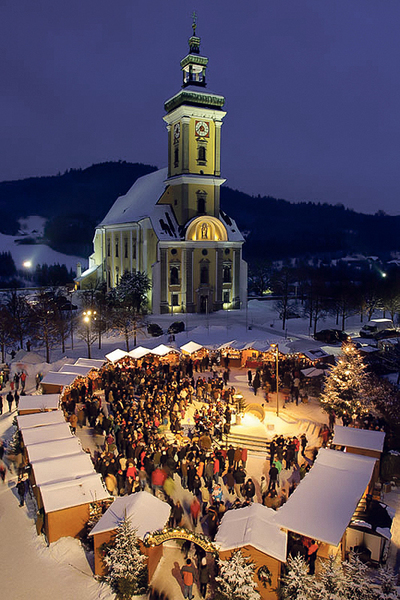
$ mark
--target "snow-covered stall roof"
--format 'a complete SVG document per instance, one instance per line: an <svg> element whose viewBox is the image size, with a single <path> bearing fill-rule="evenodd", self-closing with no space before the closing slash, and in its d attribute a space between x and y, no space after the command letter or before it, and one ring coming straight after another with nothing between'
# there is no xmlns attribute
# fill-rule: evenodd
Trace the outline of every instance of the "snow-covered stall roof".
<svg viewBox="0 0 400 600"><path fill-rule="evenodd" d="M269 341L253 340L253 341L246 343L242 349L245 350L255 350L261 352L266 352L270 350L271 350L271 345Z"/></svg>
<svg viewBox="0 0 400 600"><path fill-rule="evenodd" d="M19 407L18 407L20 412L31 411L43 411L58 410L60 398L59 394L47 394L41 395L20 396Z"/></svg>
<svg viewBox="0 0 400 600"><path fill-rule="evenodd" d="M93 472L93 473L72 480L41 485L39 487L45 512L49 513L64 509L110 498L110 495L104 486L100 474Z"/></svg>
<svg viewBox="0 0 400 600"><path fill-rule="evenodd" d="M126 496L117 498L104 514L89 534L90 536L115 529L120 525L125 516L130 519L131 526L137 530L137 536L142 540L146 533L155 531L163 528L169 517L170 511L170 506L166 503L146 491L142 491Z"/></svg>
<svg viewBox="0 0 400 600"><path fill-rule="evenodd" d="M46 374L42 381L42 384L52 385L65 386L71 385L77 377L77 374L71 373L65 373L59 372L51 371Z"/></svg>
<svg viewBox="0 0 400 600"><path fill-rule="evenodd" d="M37 461L31 461L33 469L36 485L41 485L52 482L58 482L71 480L91 474L95 471L89 454L82 452L83 453L64 456Z"/></svg>
<svg viewBox="0 0 400 600"><path fill-rule="evenodd" d="M335 424L334 437L332 443L339 446L351 447L368 450L382 452L385 438L385 432L361 429L336 425Z"/></svg>
<svg viewBox="0 0 400 600"><path fill-rule="evenodd" d="M90 367L94 369L100 369L105 363L106 362L102 359L96 359L82 358L78 358L76 362L74 364L78 366L86 366Z"/></svg>
<svg viewBox="0 0 400 600"><path fill-rule="evenodd" d="M71 429L67 423L58 423L60 424L48 425L41 427L36 427L23 430L22 433L24 444L27 446L53 440L60 440L72 437Z"/></svg>
<svg viewBox="0 0 400 600"><path fill-rule="evenodd" d="M61 373L68 373L78 375L84 377L86 377L93 369L93 367L87 366L77 365L65 364L60 368L58 372Z"/></svg>
<svg viewBox="0 0 400 600"><path fill-rule="evenodd" d="M47 412L42 412L31 414L18 416L17 419L18 426L20 430L24 430L29 428L43 426L52 425L60 423L66 423L65 418L63 413L60 409L55 411Z"/></svg>
<svg viewBox="0 0 400 600"><path fill-rule="evenodd" d="M276 514L276 523L286 529L335 546L338 545L354 513L356 508L370 481L376 462L375 458L346 453L328 449L321 449L311 470L302 481L283 507Z"/></svg>
<svg viewBox="0 0 400 600"><path fill-rule="evenodd" d="M113 363L117 362L123 358L129 356L129 353L120 349L117 349L108 354L104 356L108 361Z"/></svg>
<svg viewBox="0 0 400 600"><path fill-rule="evenodd" d="M139 359L148 354L151 354L151 350L141 346L139 346L129 352L129 356L135 359Z"/></svg>
<svg viewBox="0 0 400 600"><path fill-rule="evenodd" d="M180 351L175 348L166 346L167 345L161 344L151 350L151 353L158 356L165 356L171 352L176 353L180 353Z"/></svg>
<svg viewBox="0 0 400 600"><path fill-rule="evenodd" d="M242 343L240 341L236 340L232 340L221 344L218 348L218 350L223 350L228 348L239 349L242 345Z"/></svg>
<svg viewBox="0 0 400 600"><path fill-rule="evenodd" d="M260 551L282 562L286 562L287 534L274 521L276 512L272 509L257 503L254 503L249 506L241 509L227 511L223 517L214 541L223 551L250 545Z"/></svg>
<svg viewBox="0 0 400 600"><path fill-rule="evenodd" d="M193 341L191 341L187 343L180 347L180 350L185 353L190 354L194 353L204 348L204 346Z"/></svg>
<svg viewBox="0 0 400 600"><path fill-rule="evenodd" d="M81 444L76 436L71 436L71 437L59 440L46 441L46 442L34 444L27 446L27 451L30 463L32 462L69 455L76 454L83 452Z"/></svg>

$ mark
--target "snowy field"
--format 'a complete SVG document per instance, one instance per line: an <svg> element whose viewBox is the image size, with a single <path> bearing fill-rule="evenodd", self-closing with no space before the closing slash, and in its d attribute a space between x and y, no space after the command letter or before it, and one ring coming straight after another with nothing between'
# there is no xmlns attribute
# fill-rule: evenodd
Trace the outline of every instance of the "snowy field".
<svg viewBox="0 0 400 600"><path fill-rule="evenodd" d="M87 557L77 540L63 539L47 547L43 537L36 534L33 503L29 496L25 507L19 508L15 487L16 477L7 473L6 484L0 484L0 515L2 550L0 562L0 574L2 597L12 600L53 600L58 597L67 600L106 600L114 598L108 587L98 584L93 577L91 567L92 556ZM191 340L204 344L221 344L230 340L247 341L259 340L279 343L284 345L292 341L303 340L310 349L320 346L310 336L308 322L304 319L289 319L285 332L273 308L273 303L250 300L247 310L223 312L209 315L190 315L180 314L149 317L149 321L158 323L166 330L171 322L183 319L188 330L176 336L175 345L180 346ZM292 403L276 418L274 401L266 406L267 414L265 426L248 416L244 426L248 432L270 435L281 431L284 435L298 434L301 429L311 422L319 424L327 421L316 400L308 404L296 406ZM400 496L397 490L385 496L385 501L398 510L393 526L393 539L390 557L391 565L395 564L400 545L400 526L399 522ZM58 348L52 349L52 360L59 363L45 367L56 371L63 360L87 356L86 346L76 337L73 350L67 345L64 357ZM261 395L255 397L246 380L246 370L232 369L231 383L244 395L247 402L263 402ZM123 340L113 337L104 337L101 350L94 344L92 348L92 358L100 358L116 348L124 349ZM251 455L247 467L248 475L253 476L258 482L266 467L265 459ZM11 434L14 413L5 412L0 418L0 437L7 439ZM169 343L169 336L165 335L159 338L139 337L138 344L153 347L161 343ZM360 317L356 316L347 320L346 328L347 332L357 334L360 328ZM318 329L336 327L334 319L328 318L319 325ZM31 374L27 382L27 393L34 392L34 380ZM178 486L174 496L184 498L185 491ZM41 348L32 348L36 352L45 356Z"/></svg>

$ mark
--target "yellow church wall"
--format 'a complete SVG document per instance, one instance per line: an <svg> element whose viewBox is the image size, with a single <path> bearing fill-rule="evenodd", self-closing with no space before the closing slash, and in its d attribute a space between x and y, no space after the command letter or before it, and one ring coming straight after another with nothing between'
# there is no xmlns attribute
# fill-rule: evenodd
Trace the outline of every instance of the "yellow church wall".
<svg viewBox="0 0 400 600"><path fill-rule="evenodd" d="M212 175L215 171L215 124L212 120L206 119L203 120L209 125L209 130L208 137L200 138L196 134L195 130L196 122L204 119L197 118L191 118L189 125L189 169L191 173L200 173ZM197 161L198 153L198 140L201 139L207 142L206 147L206 165L199 165Z"/></svg>

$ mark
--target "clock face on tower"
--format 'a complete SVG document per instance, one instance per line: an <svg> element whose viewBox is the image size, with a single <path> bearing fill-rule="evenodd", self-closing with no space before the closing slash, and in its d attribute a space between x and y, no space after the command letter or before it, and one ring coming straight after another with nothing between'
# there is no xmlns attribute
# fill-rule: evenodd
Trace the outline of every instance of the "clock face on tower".
<svg viewBox="0 0 400 600"><path fill-rule="evenodd" d="M195 126L195 131L198 136L203 137L208 137L209 133L209 125L207 122L203 121L196 121Z"/></svg>
<svg viewBox="0 0 400 600"><path fill-rule="evenodd" d="M179 123L175 123L174 128L174 138L175 140L179 140L180 136L180 123L178 122Z"/></svg>

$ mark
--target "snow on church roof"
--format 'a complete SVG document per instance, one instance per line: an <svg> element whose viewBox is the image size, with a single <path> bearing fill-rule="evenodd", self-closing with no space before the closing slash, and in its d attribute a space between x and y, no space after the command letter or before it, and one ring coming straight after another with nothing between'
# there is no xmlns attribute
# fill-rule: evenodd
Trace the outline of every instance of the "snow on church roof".
<svg viewBox="0 0 400 600"><path fill-rule="evenodd" d="M336 546L338 545L354 513L356 508L370 481L375 465L376 459L374 458L327 449L321 449L313 467L280 510L276 513L275 522L282 527L290 531Z"/></svg>
<svg viewBox="0 0 400 600"><path fill-rule="evenodd" d="M142 491L134 494L116 498L112 505L111 505L91 531L89 535L90 536L115 529L120 525L125 516L129 519L133 529L136 529L137 536L142 540L146 533L155 531L163 528L168 520L170 513L170 506L158 498L146 491Z"/></svg>
<svg viewBox="0 0 400 600"><path fill-rule="evenodd" d="M287 533L281 530L279 525L275 523L276 512L272 509L257 503L254 503L247 507L228 511L224 515L215 538L215 542L219 547L223 551L250 545L256 549L282 562L286 562Z"/></svg>
<svg viewBox="0 0 400 600"><path fill-rule="evenodd" d="M126 195L118 197L103 220L98 227L138 222L146 218L150 218L154 230L160 240L176 239L180 239L178 232L178 224L171 208L168 204L156 204L166 189L165 180L168 174L167 167L154 172L137 179Z"/></svg>

